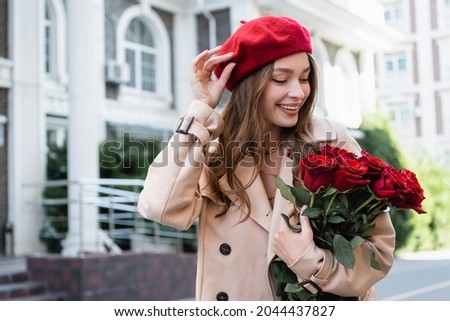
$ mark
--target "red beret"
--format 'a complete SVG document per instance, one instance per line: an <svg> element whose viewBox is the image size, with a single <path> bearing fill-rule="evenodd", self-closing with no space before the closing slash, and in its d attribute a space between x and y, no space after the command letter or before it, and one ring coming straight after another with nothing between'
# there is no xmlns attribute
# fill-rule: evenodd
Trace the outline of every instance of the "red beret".
<svg viewBox="0 0 450 321"><path fill-rule="evenodd" d="M228 62L237 62L225 87L231 91L235 85L248 76L262 67L278 59L295 53L302 52L312 53L312 48L310 34L307 29L292 18L279 16L263 16L247 22L242 21L243 25L239 28L226 40L218 54L219 55L225 54L229 52L233 52L233 57L227 62L217 65L214 70L215 75L219 78Z"/></svg>

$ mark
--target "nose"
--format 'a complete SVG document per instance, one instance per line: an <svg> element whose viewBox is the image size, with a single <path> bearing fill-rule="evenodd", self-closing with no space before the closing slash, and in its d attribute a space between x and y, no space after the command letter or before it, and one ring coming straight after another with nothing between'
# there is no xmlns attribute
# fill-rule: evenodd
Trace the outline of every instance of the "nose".
<svg viewBox="0 0 450 321"><path fill-rule="evenodd" d="M289 89L288 96L292 98L298 98L302 99L305 97L305 93L302 88L301 84L298 82L292 82L289 87Z"/></svg>

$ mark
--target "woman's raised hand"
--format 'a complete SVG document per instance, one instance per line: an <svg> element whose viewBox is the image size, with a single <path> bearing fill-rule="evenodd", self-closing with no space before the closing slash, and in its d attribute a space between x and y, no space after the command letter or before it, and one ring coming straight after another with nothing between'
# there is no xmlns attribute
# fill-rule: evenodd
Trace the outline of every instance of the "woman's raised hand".
<svg viewBox="0 0 450 321"><path fill-rule="evenodd" d="M219 102L228 80L235 65L235 63L229 63L224 69L219 79L211 79L215 66L232 58L232 52L218 56L213 56L222 48L219 46L210 50L205 50L194 58L192 62L192 71L191 82L193 99L199 100L213 108L217 106Z"/></svg>

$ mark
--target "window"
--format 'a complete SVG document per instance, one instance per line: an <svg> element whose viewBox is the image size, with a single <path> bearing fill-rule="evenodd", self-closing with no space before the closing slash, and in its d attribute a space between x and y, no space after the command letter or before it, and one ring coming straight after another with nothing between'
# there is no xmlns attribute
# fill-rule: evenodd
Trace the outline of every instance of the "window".
<svg viewBox="0 0 450 321"><path fill-rule="evenodd" d="M386 54L385 58L386 62L386 70L392 72L400 72L406 69L406 62L405 53L403 52L398 52L396 53Z"/></svg>
<svg viewBox="0 0 450 321"><path fill-rule="evenodd" d="M446 28L450 27L450 0L445 0L442 5L441 13L441 17L442 21L440 25L441 28Z"/></svg>
<svg viewBox="0 0 450 321"><path fill-rule="evenodd" d="M54 145L61 147L63 146L65 141L67 138L67 119L62 117L58 117L48 116L47 119L47 127L46 131L47 141L47 146Z"/></svg>
<svg viewBox="0 0 450 321"><path fill-rule="evenodd" d="M407 62L405 52L398 52L394 53L389 53L384 56L385 60L386 80L386 84L389 86L397 86L404 85L407 81Z"/></svg>
<svg viewBox="0 0 450 321"><path fill-rule="evenodd" d="M127 85L141 91L152 92L157 92L156 81L156 69L157 57L153 38L151 32L140 18L135 18L130 22L126 31L125 42L125 59L130 67L130 80Z"/></svg>
<svg viewBox="0 0 450 321"><path fill-rule="evenodd" d="M210 15L200 14L197 15L197 48L198 52L215 47L215 46L223 43L229 37L231 32L230 17L230 13L229 9L223 9L221 10L212 11Z"/></svg>
<svg viewBox="0 0 450 321"><path fill-rule="evenodd" d="M42 18L41 16L42 37L41 41L42 45L42 70L46 77L46 83L52 83L52 86L59 86L61 90L65 90L65 86L68 80L67 69L67 18L63 0L46 0L41 2L42 4Z"/></svg>
<svg viewBox="0 0 450 321"><path fill-rule="evenodd" d="M384 6L385 10L384 14L385 22L390 25L394 25L399 24L403 18L403 9L401 3L402 2L395 2L393 3L387 4Z"/></svg>
<svg viewBox="0 0 450 321"><path fill-rule="evenodd" d="M401 137L412 137L416 131L414 131L415 125L415 118L413 110L409 107L407 102L401 102L397 103L390 104L390 108L392 120L394 124L394 128L396 133Z"/></svg>
<svg viewBox="0 0 450 321"><path fill-rule="evenodd" d="M450 38L445 38L447 39L442 39L438 41L439 58L440 70L441 81L448 82L450 81L450 58L448 53L450 52Z"/></svg>
<svg viewBox="0 0 450 321"><path fill-rule="evenodd" d="M172 108L174 104L174 98L172 90L172 67L174 62L172 51L173 18L171 13L153 10L143 11L141 5L133 5L124 11L117 23L116 31L116 55L108 57L112 66L116 65L120 66L119 70L124 70L118 74L123 75L118 83L116 99L124 103L141 104L156 109Z"/></svg>
<svg viewBox="0 0 450 321"><path fill-rule="evenodd" d="M50 0L46 0L45 3L44 33L45 38L44 43L45 48L44 61L44 69L47 74L55 74L56 72L56 25L55 12Z"/></svg>
<svg viewBox="0 0 450 321"><path fill-rule="evenodd" d="M216 45L223 44L230 35L231 33L230 11L227 7L226 9L212 11L207 15L203 13L197 15L196 19L197 29L197 50L198 52L215 47ZM219 101L218 110L222 107L229 97L230 93L226 90Z"/></svg>

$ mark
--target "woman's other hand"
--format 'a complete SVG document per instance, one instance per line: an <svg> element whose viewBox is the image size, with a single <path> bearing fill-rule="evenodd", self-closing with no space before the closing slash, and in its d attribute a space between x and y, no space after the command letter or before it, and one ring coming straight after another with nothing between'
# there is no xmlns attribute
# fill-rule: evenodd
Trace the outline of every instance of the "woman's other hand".
<svg viewBox="0 0 450 321"><path fill-rule="evenodd" d="M225 88L226 83L236 63L229 63L225 68L219 79L212 79L213 69L219 64L232 58L232 52L218 56L213 56L221 49L221 45L213 49L204 51L195 57L192 62L192 73L191 82L193 99L199 100L213 108L215 108L218 104Z"/></svg>
<svg viewBox="0 0 450 321"><path fill-rule="evenodd" d="M273 245L273 252L288 265L292 265L299 257L303 255L313 240L313 232L308 217L301 214L306 207L302 207L300 215L300 222L293 222L296 218L297 208L290 214L290 221L293 226L301 227L302 231L297 233L292 231L284 220L281 220L278 231L274 234Z"/></svg>

